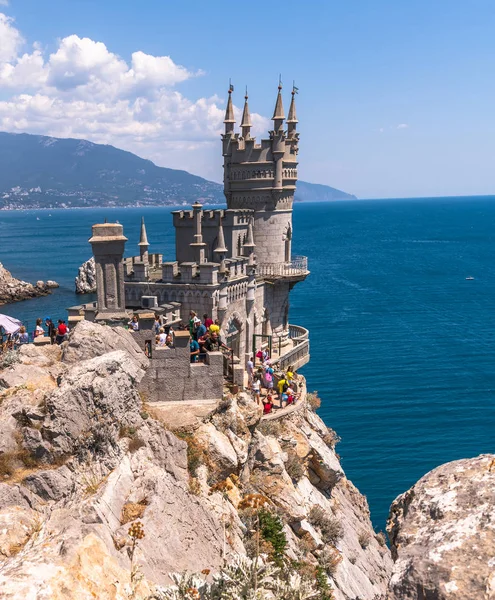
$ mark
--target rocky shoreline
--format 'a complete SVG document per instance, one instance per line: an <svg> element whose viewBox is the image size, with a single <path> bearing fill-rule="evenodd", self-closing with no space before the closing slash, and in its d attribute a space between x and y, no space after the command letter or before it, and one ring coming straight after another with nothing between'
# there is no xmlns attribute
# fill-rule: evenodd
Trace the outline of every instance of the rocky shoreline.
<svg viewBox="0 0 495 600"><path fill-rule="evenodd" d="M33 284L17 279L0 263L0 305L7 304L15 302L34 298L50 294L52 289L60 287L57 282L49 280L47 282L39 281Z"/></svg>

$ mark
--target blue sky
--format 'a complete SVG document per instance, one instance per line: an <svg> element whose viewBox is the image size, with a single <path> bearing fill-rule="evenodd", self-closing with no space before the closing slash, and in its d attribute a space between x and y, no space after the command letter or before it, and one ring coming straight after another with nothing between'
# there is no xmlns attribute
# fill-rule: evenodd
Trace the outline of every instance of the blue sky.
<svg viewBox="0 0 495 600"><path fill-rule="evenodd" d="M258 133L268 127L275 99L278 74L282 75L287 110L292 79L299 88L298 113L301 136L300 177L306 180L331 185L365 198L386 197L494 194L494 121L495 3L491 0L370 1L204 2L84 0L10 0L0 0L0 12L6 16L0 23L0 129L86 138L131 150L162 165L185 169L221 181L221 157L218 136L230 76L235 84L235 101L240 107L246 83ZM156 57L171 57L165 63Z"/></svg>

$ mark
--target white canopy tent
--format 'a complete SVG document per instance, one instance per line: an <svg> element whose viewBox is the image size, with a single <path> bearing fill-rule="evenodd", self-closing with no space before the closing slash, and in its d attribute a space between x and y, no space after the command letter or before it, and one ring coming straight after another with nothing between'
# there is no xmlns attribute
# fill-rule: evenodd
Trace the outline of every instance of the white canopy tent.
<svg viewBox="0 0 495 600"><path fill-rule="evenodd" d="M16 334L19 330L22 325L22 322L7 315L0 314L0 328L3 329L6 334Z"/></svg>

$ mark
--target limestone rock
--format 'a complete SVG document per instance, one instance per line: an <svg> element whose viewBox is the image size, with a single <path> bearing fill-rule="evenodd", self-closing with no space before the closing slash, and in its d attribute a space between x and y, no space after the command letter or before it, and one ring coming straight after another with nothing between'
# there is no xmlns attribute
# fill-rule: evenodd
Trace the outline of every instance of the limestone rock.
<svg viewBox="0 0 495 600"><path fill-rule="evenodd" d="M46 400L46 408L47 414L41 430L44 439L49 441L55 452L60 455L75 452L77 448L96 447L102 452L109 452L114 445L120 426L141 424L142 420L139 414L140 406L140 399L134 385L143 375L143 371L127 352L120 350L85 361L73 367L62 380L61 384Z"/></svg>
<svg viewBox="0 0 495 600"><path fill-rule="evenodd" d="M96 270L94 257L92 257L87 261L85 262L79 267L78 274L75 279L75 291L79 294L83 294L96 293Z"/></svg>
<svg viewBox="0 0 495 600"><path fill-rule="evenodd" d="M392 505L387 528L389 535L395 564L390 584L390 600L412 600L427 599L444 600L490 599L495 598L495 575L493 559L495 552L495 455L482 455L476 458L460 460L445 464L428 473L409 490L397 498Z"/></svg>
<svg viewBox="0 0 495 600"><path fill-rule="evenodd" d="M237 473L238 463L237 455L228 437L222 432L216 429L213 424L208 423L200 426L194 435L197 439L207 450L208 459L212 466L212 470L214 473L214 478L218 481L224 479L233 473Z"/></svg>
<svg viewBox="0 0 495 600"><path fill-rule="evenodd" d="M128 331L121 327L111 327L83 320L78 323L74 329L70 332L68 344L64 347L63 352L62 360L66 363L72 364L99 356L112 351L121 350L125 351L132 360L142 369L146 368L149 361L139 346ZM143 372L138 381L142 378Z"/></svg>

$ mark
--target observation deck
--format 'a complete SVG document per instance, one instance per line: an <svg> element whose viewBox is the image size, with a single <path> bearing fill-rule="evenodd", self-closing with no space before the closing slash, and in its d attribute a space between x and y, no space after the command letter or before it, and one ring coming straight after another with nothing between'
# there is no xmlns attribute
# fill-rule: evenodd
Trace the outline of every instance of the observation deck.
<svg viewBox="0 0 495 600"><path fill-rule="evenodd" d="M306 256L294 256L291 261L280 263L257 263L257 274L264 279L273 280L282 279L291 280L296 282L304 279L309 275L308 264L308 260Z"/></svg>

